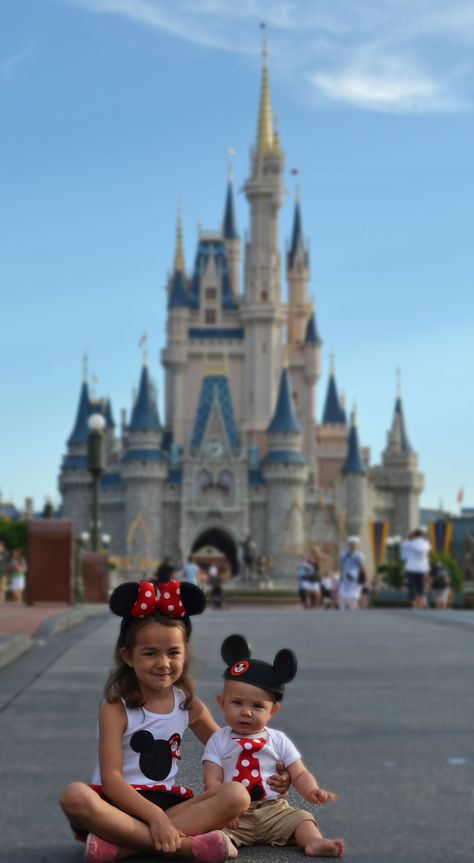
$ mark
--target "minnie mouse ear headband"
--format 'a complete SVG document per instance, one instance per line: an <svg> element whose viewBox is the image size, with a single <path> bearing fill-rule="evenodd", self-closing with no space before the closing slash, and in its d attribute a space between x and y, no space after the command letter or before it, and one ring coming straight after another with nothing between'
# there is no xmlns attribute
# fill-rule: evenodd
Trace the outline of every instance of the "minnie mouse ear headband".
<svg viewBox="0 0 474 863"><path fill-rule="evenodd" d="M221 655L228 666L224 674L224 679L241 681L273 693L278 701L282 700L284 692L284 684L289 682L295 677L297 669L297 657L291 649L282 649L276 654L273 664L257 659L251 659L251 650L250 646L244 637L238 634L227 636L221 647Z"/></svg>
<svg viewBox="0 0 474 863"><path fill-rule="evenodd" d="M110 608L113 613L123 618L119 638L119 645L123 645L128 627L134 619L142 619L150 616L155 612L159 612L167 617L182 621L185 625L188 639L192 628L189 616L202 613L206 604L206 599L202 590L198 587L189 583L172 581L160 584L156 586L151 582L143 581L139 582L128 582L118 586L111 595L109 601Z"/></svg>

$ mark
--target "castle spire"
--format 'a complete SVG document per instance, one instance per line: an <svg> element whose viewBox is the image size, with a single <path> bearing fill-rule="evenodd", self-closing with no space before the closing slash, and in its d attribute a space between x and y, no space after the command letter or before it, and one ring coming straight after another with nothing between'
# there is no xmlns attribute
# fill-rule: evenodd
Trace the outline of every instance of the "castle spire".
<svg viewBox="0 0 474 863"><path fill-rule="evenodd" d="M159 419L156 405L153 398L151 383L148 371L148 366L143 364L139 386L138 395L134 404L129 427L129 431L161 431L161 426Z"/></svg>
<svg viewBox="0 0 474 863"><path fill-rule="evenodd" d="M285 432L286 433L300 434L302 431L301 425L295 411L291 394L290 387L289 376L287 367L283 367L281 374L278 396L275 410L271 422L267 429L268 434Z"/></svg>
<svg viewBox="0 0 474 863"><path fill-rule="evenodd" d="M238 237L234 203L233 182L231 172L228 177L226 198L223 222L223 234L225 239L231 240Z"/></svg>
<svg viewBox="0 0 474 863"><path fill-rule="evenodd" d="M183 227L181 206L178 206L176 233L176 246L174 262L174 272L181 272L184 276L185 270L184 246L183 244Z"/></svg>
<svg viewBox="0 0 474 863"><path fill-rule="evenodd" d="M178 207L176 234L176 245L173 274L172 274L169 287L168 308L176 308L188 306L188 302L187 291L185 281L185 265L183 239L182 213L180 207Z"/></svg>
<svg viewBox="0 0 474 863"><path fill-rule="evenodd" d="M365 474L367 469L362 459L360 451L355 406L351 415L351 426L348 439L348 448L346 460L342 468L342 474Z"/></svg>
<svg viewBox="0 0 474 863"><path fill-rule="evenodd" d="M293 225L291 244L288 253L288 266L290 269L293 265L294 259L298 249L304 250L304 244L302 228L301 208L299 197L295 197L295 203Z"/></svg>
<svg viewBox="0 0 474 863"><path fill-rule="evenodd" d="M257 140L256 151L258 156L264 156L274 151L275 144L274 131L272 117L268 66L268 45L266 27L262 23L263 35L262 58L262 69L261 90L259 112L257 130Z"/></svg>
<svg viewBox="0 0 474 863"><path fill-rule="evenodd" d="M67 441L67 445L77 445L87 443L89 432L87 421L91 412L91 402L89 392L88 384L85 378L82 383L76 417L74 427Z"/></svg>
<svg viewBox="0 0 474 863"><path fill-rule="evenodd" d="M345 412L341 405L336 383L334 367L334 356L331 352L330 359L330 373L325 403L322 420L322 425L333 424L344 425L346 421Z"/></svg>

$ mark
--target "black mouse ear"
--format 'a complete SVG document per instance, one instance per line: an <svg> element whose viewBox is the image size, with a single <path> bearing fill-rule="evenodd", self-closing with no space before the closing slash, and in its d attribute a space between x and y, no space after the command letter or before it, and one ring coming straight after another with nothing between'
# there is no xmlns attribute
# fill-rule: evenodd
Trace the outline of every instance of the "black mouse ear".
<svg viewBox="0 0 474 863"><path fill-rule="evenodd" d="M297 659L295 653L290 649L282 649L276 654L273 664L273 668L283 684L291 681L295 677L297 670Z"/></svg>
<svg viewBox="0 0 474 863"><path fill-rule="evenodd" d="M228 666L232 665L237 661L243 659L249 659L251 654L251 650L250 646L244 637L238 634L234 634L227 637L222 644L221 649L221 655L224 661Z"/></svg>
<svg viewBox="0 0 474 863"><path fill-rule="evenodd" d="M185 609L186 615L194 615L201 614L204 610L206 606L206 598L204 592L198 586L185 582L180 582L180 594L182 603Z"/></svg>
<svg viewBox="0 0 474 863"><path fill-rule="evenodd" d="M109 606L112 612L116 615L123 617L129 616L138 596L139 587L137 582L127 582L116 587L112 593L109 600Z"/></svg>

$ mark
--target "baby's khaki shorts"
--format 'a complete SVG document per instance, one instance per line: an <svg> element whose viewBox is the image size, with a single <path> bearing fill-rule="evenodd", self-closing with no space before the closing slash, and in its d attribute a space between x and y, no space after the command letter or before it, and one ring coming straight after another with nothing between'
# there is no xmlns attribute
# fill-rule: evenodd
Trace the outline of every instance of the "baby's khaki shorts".
<svg viewBox="0 0 474 863"><path fill-rule="evenodd" d="M316 819L310 812L290 806L285 798L266 800L253 802L245 814L239 817L239 826L235 829L226 828L225 832L237 847L259 844L281 846L294 844L294 833L299 824L305 821L312 821L317 825Z"/></svg>

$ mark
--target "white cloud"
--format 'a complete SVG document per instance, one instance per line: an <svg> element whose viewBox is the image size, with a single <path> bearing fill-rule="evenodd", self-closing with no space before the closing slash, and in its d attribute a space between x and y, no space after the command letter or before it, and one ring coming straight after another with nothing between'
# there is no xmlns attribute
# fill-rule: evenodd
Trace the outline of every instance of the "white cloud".
<svg viewBox="0 0 474 863"><path fill-rule="evenodd" d="M155 28L204 47L244 54L257 54L260 49L257 24L264 19L269 27L274 74L283 77L297 95L313 104L343 103L367 110L399 112L435 112L466 109L472 102L472 61L470 48L474 47L474 8L471 0L384 0L289 0L240 0L239 4L225 0L64 0L99 14L119 15L142 25Z"/></svg>

